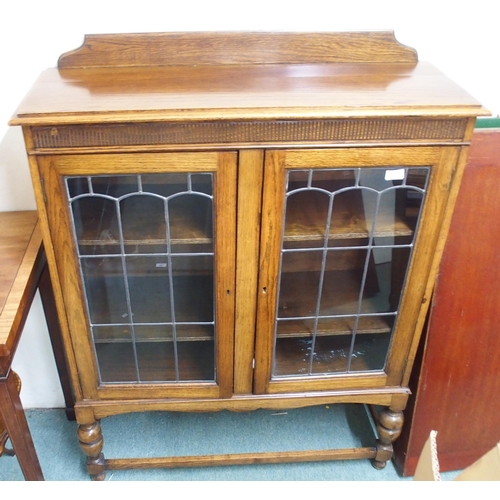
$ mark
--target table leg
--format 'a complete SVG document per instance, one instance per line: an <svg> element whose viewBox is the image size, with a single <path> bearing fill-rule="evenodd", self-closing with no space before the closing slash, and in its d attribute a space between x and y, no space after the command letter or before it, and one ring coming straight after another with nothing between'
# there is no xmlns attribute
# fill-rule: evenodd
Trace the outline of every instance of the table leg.
<svg viewBox="0 0 500 500"><path fill-rule="evenodd" d="M36 480L43 481L44 477L41 469L19 395L16 382L11 370L7 376L0 378L0 411L4 420L9 437L26 480L34 481Z"/></svg>

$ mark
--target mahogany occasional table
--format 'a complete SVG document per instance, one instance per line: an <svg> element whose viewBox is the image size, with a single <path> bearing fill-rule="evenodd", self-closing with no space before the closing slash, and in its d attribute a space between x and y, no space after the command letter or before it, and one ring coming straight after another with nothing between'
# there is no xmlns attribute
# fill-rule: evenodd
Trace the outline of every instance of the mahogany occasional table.
<svg viewBox="0 0 500 500"><path fill-rule="evenodd" d="M19 379L11 367L12 362L27 316L37 289L39 289L50 335L53 349L66 403L66 412L69 419L74 418L72 414L73 400L63 355L51 284L47 269L46 260L36 211L0 212L0 453L8 435L26 480L44 480L37 456L19 395Z"/></svg>

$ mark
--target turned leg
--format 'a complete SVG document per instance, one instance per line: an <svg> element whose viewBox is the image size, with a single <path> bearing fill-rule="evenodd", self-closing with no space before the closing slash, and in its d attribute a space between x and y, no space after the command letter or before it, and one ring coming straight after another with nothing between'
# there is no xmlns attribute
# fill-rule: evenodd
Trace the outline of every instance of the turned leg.
<svg viewBox="0 0 500 500"><path fill-rule="evenodd" d="M87 457L87 469L92 479L95 480L101 481L105 479L105 466L104 457L102 453L103 443L103 438L100 425L98 421L96 421L90 424L80 424L78 428L78 435L80 446L83 452Z"/></svg>
<svg viewBox="0 0 500 500"><path fill-rule="evenodd" d="M386 465L387 461L391 459L393 452L393 448L392 443L400 436L404 420L403 411L394 411L389 408L385 408L378 416L377 423L377 430L379 438L376 443L377 454L372 464L376 469L383 469Z"/></svg>

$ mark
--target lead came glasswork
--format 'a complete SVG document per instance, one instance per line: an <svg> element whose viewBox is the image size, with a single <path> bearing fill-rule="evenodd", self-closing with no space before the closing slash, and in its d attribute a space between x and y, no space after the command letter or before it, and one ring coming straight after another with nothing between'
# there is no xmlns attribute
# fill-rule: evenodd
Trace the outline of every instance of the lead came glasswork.
<svg viewBox="0 0 500 500"><path fill-rule="evenodd" d="M193 174L189 173L79 177L67 177L66 182L87 305L88 314L101 383L157 383L191 381L215 381L214 261L213 244L213 178L211 173Z"/></svg>
<svg viewBox="0 0 500 500"><path fill-rule="evenodd" d="M426 190L430 169L424 166L415 168L395 167L291 170L287 172L285 223L282 244L273 365L273 378L336 374L383 370L397 316L407 268L410 260Z"/></svg>

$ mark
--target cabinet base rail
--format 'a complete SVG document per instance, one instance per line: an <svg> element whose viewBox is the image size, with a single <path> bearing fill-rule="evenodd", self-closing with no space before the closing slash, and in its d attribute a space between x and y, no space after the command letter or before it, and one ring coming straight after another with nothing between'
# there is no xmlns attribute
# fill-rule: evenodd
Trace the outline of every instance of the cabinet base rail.
<svg viewBox="0 0 500 500"><path fill-rule="evenodd" d="M393 456L393 442L400 434L404 420L402 411L393 409L389 407L373 413L378 436L375 447L363 447L336 449L265 452L235 454L204 455L136 458L105 459L102 452L104 443L100 424L98 420L85 424L80 424L78 430L79 441L82 451L87 457L87 470L93 480L104 480L108 470L142 469L188 467L243 465L274 463L287 463L364 459L371 459L374 467L382 470Z"/></svg>
<svg viewBox="0 0 500 500"><path fill-rule="evenodd" d="M266 452L234 454L208 455L150 458L104 459L104 470L117 470L163 468L192 467L209 466L244 465L289 462L304 462L361 459L374 459L377 454L376 448L372 447L360 448L294 451L282 452Z"/></svg>

